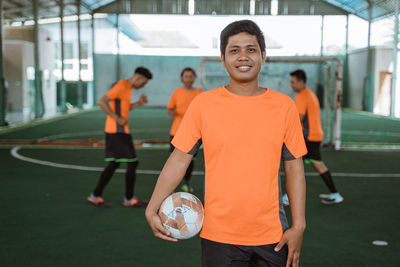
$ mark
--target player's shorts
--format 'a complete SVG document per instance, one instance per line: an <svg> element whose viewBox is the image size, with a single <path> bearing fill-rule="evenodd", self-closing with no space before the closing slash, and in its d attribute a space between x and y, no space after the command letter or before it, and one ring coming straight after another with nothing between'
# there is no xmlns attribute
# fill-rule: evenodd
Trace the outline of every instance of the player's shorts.
<svg viewBox="0 0 400 267"><path fill-rule="evenodd" d="M110 133L105 133L105 161L126 162L133 162L137 160L136 152L132 142L132 137L130 134L120 133L108 134Z"/></svg>
<svg viewBox="0 0 400 267"><path fill-rule="evenodd" d="M322 160L322 158L320 148L321 142L317 142L309 141L306 140L306 145L308 152L304 157L303 155L303 159L305 163L317 162L321 162Z"/></svg>
<svg viewBox="0 0 400 267"><path fill-rule="evenodd" d="M285 267L288 254L288 249L286 245L279 251L275 253L274 249L277 244L264 245L258 246L248 246L225 244L212 241L201 238L201 245L202 249L201 264L202 267L246 267L250 266L255 267Z"/></svg>

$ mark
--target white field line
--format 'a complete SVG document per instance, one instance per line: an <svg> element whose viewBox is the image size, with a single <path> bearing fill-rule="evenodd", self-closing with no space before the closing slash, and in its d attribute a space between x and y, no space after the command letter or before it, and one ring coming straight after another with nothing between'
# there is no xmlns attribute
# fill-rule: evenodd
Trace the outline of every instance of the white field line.
<svg viewBox="0 0 400 267"><path fill-rule="evenodd" d="M40 160L24 156L23 156L17 152L22 148L20 146L16 146L11 149L10 154L14 157L20 160L36 164L60 168L79 170L86 171L95 171L99 172L103 171L104 167L93 167L77 165L65 164L55 163L53 162ZM333 176L340 177L349 177L372 178L389 178L393 177L396 178L400 178L400 173L394 173L390 174L386 173L385 174L373 173L345 173L339 172L337 173L332 173ZM154 170L137 170L137 173L142 174L156 175L160 174L160 171ZM192 175L200 175L200 176L204 175L204 171L193 171ZM319 176L315 171L311 173L305 173L306 176ZM123 173L126 171L122 169L117 169L117 172Z"/></svg>

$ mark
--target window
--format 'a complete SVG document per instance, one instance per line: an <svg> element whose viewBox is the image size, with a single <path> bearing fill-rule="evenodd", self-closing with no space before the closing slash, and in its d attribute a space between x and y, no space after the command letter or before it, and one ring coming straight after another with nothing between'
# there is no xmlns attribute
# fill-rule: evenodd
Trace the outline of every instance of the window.
<svg viewBox="0 0 400 267"><path fill-rule="evenodd" d="M88 59L89 55L88 47L88 43L81 43L80 50L81 48L81 59Z"/></svg>
<svg viewBox="0 0 400 267"><path fill-rule="evenodd" d="M64 43L64 59L73 59L73 44L71 43Z"/></svg>

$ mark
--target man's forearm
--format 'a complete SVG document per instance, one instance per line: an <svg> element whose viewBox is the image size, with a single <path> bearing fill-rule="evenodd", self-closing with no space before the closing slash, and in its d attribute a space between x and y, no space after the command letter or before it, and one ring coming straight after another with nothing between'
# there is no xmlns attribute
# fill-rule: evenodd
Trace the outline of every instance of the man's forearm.
<svg viewBox="0 0 400 267"><path fill-rule="evenodd" d="M141 106L139 102L139 101L135 102L130 105L130 110L132 110L140 106Z"/></svg>
<svg viewBox="0 0 400 267"><path fill-rule="evenodd" d="M165 164L161 172L157 182L150 201L146 210L146 212L156 212L160 206L162 202L178 185L182 179L191 161L193 156L185 153L176 149L175 149Z"/></svg>
<svg viewBox="0 0 400 267"><path fill-rule="evenodd" d="M167 109L169 115L173 120L176 114L176 110L174 109Z"/></svg>
<svg viewBox="0 0 400 267"><path fill-rule="evenodd" d="M304 230L306 226L305 215L306 186L304 174L304 170L303 163L301 158L293 160L284 162L284 165L286 177L286 189L289 199L292 217L292 227L302 229Z"/></svg>
<svg viewBox="0 0 400 267"><path fill-rule="evenodd" d="M118 115L112 111L108 104L108 101L105 101L104 97L98 101L98 104L102 110L103 110L105 114L110 116L115 119L119 118L118 117Z"/></svg>

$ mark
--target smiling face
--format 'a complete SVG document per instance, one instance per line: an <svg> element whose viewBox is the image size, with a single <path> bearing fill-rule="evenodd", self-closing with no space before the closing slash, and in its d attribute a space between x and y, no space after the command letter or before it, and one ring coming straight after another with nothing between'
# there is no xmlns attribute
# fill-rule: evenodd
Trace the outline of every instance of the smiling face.
<svg viewBox="0 0 400 267"><path fill-rule="evenodd" d="M261 51L255 35L252 35L246 32L242 32L235 35L230 36L225 50L225 55L221 54L221 58L223 65L229 73L231 81L242 83L250 82L258 79L258 75L260 71L261 67L265 62L266 51Z"/></svg>

